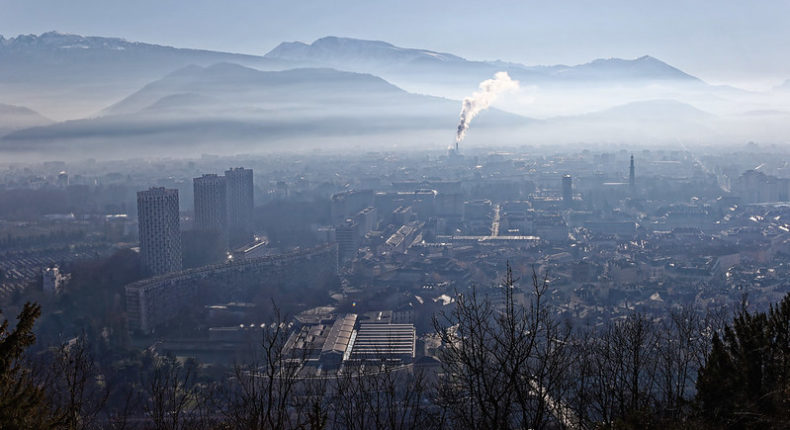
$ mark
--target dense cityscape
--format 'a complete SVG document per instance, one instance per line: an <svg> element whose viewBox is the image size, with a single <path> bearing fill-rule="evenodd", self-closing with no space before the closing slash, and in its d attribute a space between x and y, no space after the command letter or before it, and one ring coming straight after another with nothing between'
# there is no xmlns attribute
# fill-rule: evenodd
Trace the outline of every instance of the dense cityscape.
<svg viewBox="0 0 790 430"><path fill-rule="evenodd" d="M787 276L790 238L787 167L775 150L751 144L727 154L671 149L548 152L537 149L383 153L255 156L229 158L210 156L189 160L22 164L7 165L2 172L3 207L2 286L5 315L16 315L27 300L43 303L39 339L73 343L87 332L121 356L137 351L195 359L205 368L227 369L256 357L255 346L275 319L283 323L282 355L300 361L299 379L334 374L365 362L380 360L393 368L440 374L443 345L436 316L450 313L462 296L475 293L498 309L508 304L502 289L510 275L513 302L528 308L534 299L533 273L547 284L542 300L556 322L575 330L599 330L640 315L659 323L688 311L701 321L718 315L728 319L742 306L763 312L790 292ZM90 269L107 279L86 281Z"/></svg>
<svg viewBox="0 0 790 430"><path fill-rule="evenodd" d="M0 0L0 429L135 430L512 430L789 429L790 417L790 57L783 55L790 40L790 3L781 1L653 2L606 0L595 2L352 1L246 2L182 1Z"/></svg>

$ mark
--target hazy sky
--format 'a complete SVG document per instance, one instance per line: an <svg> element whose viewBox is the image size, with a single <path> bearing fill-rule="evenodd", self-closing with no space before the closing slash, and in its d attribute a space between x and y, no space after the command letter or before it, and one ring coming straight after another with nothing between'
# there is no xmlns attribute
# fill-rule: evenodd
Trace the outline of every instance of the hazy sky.
<svg viewBox="0 0 790 430"><path fill-rule="evenodd" d="M790 77L790 0L645 1L629 0L569 1L454 1L411 0L227 1L193 0L0 0L0 34L6 37L52 30L89 35L122 37L131 40L178 46L258 54L263 54L282 41L311 41L322 36L331 35L383 40L405 47L416 47L449 52L472 59L500 59L528 64L576 64L602 57L632 58L649 54L713 83L732 83L747 86L769 85Z"/></svg>

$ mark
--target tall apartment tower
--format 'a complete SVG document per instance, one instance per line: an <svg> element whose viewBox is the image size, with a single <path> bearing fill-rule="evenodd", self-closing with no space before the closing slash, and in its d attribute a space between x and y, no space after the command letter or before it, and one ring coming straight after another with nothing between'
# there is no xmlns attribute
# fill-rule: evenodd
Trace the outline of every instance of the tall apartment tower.
<svg viewBox="0 0 790 430"><path fill-rule="evenodd" d="M180 233L178 190L153 187L146 191L137 192L138 224L141 256L142 262L151 274L155 275L182 270L181 240Z"/></svg>
<svg viewBox="0 0 790 430"><path fill-rule="evenodd" d="M219 233L222 241L227 245L227 218L228 214L227 207L226 178L215 174L205 174L200 177L193 179L194 197L195 229L205 231L213 231Z"/></svg>
<svg viewBox="0 0 790 430"><path fill-rule="evenodd" d="M227 219L229 242L231 248L250 242L253 238L253 171L250 169L238 168L231 168L225 172L226 187Z"/></svg>
<svg viewBox="0 0 790 430"><path fill-rule="evenodd" d="M359 247L359 243L358 239L360 225L351 219L347 219L343 224L339 225L335 228L335 236L338 246L338 267L342 267L347 262L351 260L356 253Z"/></svg>
<svg viewBox="0 0 790 430"><path fill-rule="evenodd" d="M562 197L564 206L568 207L572 206L573 201L572 182L572 176L567 174L562 177Z"/></svg>

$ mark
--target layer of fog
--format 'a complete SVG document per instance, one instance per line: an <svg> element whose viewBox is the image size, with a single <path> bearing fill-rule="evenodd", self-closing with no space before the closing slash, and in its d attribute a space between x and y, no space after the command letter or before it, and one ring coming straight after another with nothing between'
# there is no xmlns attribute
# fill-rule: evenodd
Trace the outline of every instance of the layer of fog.
<svg viewBox="0 0 790 430"><path fill-rule="evenodd" d="M472 93L497 65L466 62L458 74L376 69L386 81L368 74L344 74L324 69L287 71L282 78L259 70L286 70L288 63L252 59L248 68L226 64L208 67L174 68L146 63L144 72L105 77L97 70L95 82L89 80L41 83L0 81L0 102L33 109L0 112L0 150L5 158L21 159L43 157L66 159L150 156L188 156L203 152L226 154L320 148L359 150L388 150L410 148L446 148L455 138L460 100ZM529 78L538 72L516 68L521 89L495 100L494 109L479 116L461 147L496 147L526 145L610 144L638 146L663 145L736 145L751 141L769 144L786 144L790 138L790 90L747 91L731 87L710 85L690 77L662 80L616 79L589 80ZM190 56L199 64L211 64L211 58ZM51 124L47 117L63 121Z"/></svg>

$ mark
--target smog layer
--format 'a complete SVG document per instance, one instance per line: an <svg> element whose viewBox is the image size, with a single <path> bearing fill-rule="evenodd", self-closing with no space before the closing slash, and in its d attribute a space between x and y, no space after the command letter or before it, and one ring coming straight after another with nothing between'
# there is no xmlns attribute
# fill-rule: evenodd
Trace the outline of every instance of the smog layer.
<svg viewBox="0 0 790 430"><path fill-rule="evenodd" d="M462 140L467 132L470 146L638 143L642 145L666 144L680 146L741 144L750 141L771 144L784 143L790 124L790 87L787 83L762 92L709 84L653 57L599 59L585 64L544 66L469 60L448 53L397 47L385 42L326 37L310 43L284 42L263 56L175 48L100 37L88 37L51 32L3 39L0 45L0 150L6 159L35 159L43 154L63 159L86 157L177 156L186 152L227 154L317 148L339 149L445 148L449 142ZM470 120L478 114L473 131L468 129ZM464 106L457 126L459 103Z"/></svg>

